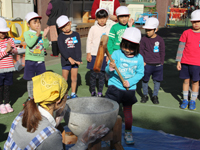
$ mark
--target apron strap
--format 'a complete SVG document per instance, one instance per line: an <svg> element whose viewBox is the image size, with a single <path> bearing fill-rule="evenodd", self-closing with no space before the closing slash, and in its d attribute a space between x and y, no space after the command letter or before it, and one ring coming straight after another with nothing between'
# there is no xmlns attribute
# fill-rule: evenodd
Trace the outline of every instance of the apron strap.
<svg viewBox="0 0 200 150"><path fill-rule="evenodd" d="M29 146L28 144L24 150L36 149L42 142L56 131L57 131L57 129L51 126L49 126L47 127L40 132L37 136L33 138L31 142L30 141Z"/></svg>

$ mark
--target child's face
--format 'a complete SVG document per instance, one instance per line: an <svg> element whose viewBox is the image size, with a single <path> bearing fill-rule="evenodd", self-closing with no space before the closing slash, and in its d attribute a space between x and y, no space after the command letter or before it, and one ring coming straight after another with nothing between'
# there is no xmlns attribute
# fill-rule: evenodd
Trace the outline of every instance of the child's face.
<svg viewBox="0 0 200 150"><path fill-rule="evenodd" d="M129 19L130 16L128 15L121 15L123 16L118 16L118 20L121 24L126 25L128 23Z"/></svg>
<svg viewBox="0 0 200 150"><path fill-rule="evenodd" d="M156 33L155 29L145 29L146 33L146 35L150 38L155 38L153 37L157 34L154 33Z"/></svg>
<svg viewBox="0 0 200 150"><path fill-rule="evenodd" d="M0 32L0 40L5 39L6 35L7 37L7 32Z"/></svg>
<svg viewBox="0 0 200 150"><path fill-rule="evenodd" d="M34 19L30 20L30 22L28 24L28 25L32 30L37 31L39 29L41 29L41 24L40 19Z"/></svg>
<svg viewBox="0 0 200 150"><path fill-rule="evenodd" d="M71 31L71 22L68 22L65 26L60 29L65 33L70 33Z"/></svg>
<svg viewBox="0 0 200 150"><path fill-rule="evenodd" d="M200 30L200 21L192 21L192 26L194 30Z"/></svg>
<svg viewBox="0 0 200 150"><path fill-rule="evenodd" d="M97 21L100 26L105 26L108 18L107 17L105 18L97 18Z"/></svg>
<svg viewBox="0 0 200 150"><path fill-rule="evenodd" d="M126 56L133 56L134 51L133 50L125 49L127 48L122 48L122 50Z"/></svg>

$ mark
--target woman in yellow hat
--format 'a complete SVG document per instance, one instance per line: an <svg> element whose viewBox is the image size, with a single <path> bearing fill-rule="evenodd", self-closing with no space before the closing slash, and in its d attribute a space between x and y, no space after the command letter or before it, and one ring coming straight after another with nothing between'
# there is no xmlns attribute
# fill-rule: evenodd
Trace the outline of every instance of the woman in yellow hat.
<svg viewBox="0 0 200 150"><path fill-rule="evenodd" d="M33 82L33 93L34 99L26 102L23 111L17 116L13 122L9 133L8 138L4 146L4 150L17 149L23 149L30 150L28 149L47 150L60 150L65 149L63 146L61 132L58 130L56 128L62 119L57 119L63 115L66 107L66 103L67 97L66 93L68 85L63 77L55 73L51 72L46 72L42 74L32 78ZM98 138L103 136L107 133L109 129L103 127L105 126L100 126L94 130L92 125L85 134L77 142L74 147L70 148L70 150L85 150L88 144L92 142Z"/></svg>

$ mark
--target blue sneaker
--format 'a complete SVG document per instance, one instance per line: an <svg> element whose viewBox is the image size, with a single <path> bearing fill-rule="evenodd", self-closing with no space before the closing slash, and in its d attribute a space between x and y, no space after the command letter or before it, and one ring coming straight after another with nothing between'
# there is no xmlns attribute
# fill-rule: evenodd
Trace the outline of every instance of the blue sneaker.
<svg viewBox="0 0 200 150"><path fill-rule="evenodd" d="M70 99L70 97L71 96L67 95L67 99Z"/></svg>
<svg viewBox="0 0 200 150"><path fill-rule="evenodd" d="M75 94L71 96L71 99L79 97Z"/></svg>
<svg viewBox="0 0 200 150"><path fill-rule="evenodd" d="M180 106L182 109L187 109L188 104L188 100L185 100L185 98Z"/></svg>
<svg viewBox="0 0 200 150"><path fill-rule="evenodd" d="M194 100L190 100L189 105L189 109L192 110L196 110L196 102Z"/></svg>
<svg viewBox="0 0 200 150"><path fill-rule="evenodd" d="M124 138L127 145L130 144L134 144L133 137L131 132L125 132L125 134Z"/></svg>

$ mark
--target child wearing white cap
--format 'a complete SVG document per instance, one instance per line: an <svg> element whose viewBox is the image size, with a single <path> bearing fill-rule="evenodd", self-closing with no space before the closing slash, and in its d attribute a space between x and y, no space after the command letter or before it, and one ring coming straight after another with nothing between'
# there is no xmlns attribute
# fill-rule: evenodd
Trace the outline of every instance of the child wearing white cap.
<svg viewBox="0 0 200 150"><path fill-rule="evenodd" d="M0 18L0 112L1 114L5 114L11 112L13 112L13 108L11 108L10 101L10 92L9 88L13 83L13 73L15 70L14 64L13 62L13 58L12 54L17 53L17 50L15 46L14 42L12 38L8 37L8 33L10 30L11 29L7 27L7 23L6 22L3 18ZM4 97L4 103L3 100L3 95Z"/></svg>
<svg viewBox="0 0 200 150"><path fill-rule="evenodd" d="M107 26L106 22L108 18L108 14L109 14L107 10L103 8L100 8L96 10L96 16L97 24L96 24L90 28L87 39L86 47L87 57L87 68L90 69L90 86L91 96L97 96L102 97L103 95L102 93L104 84L105 82L105 76L106 58L106 54L104 58L102 67L100 72L98 73L94 72L93 69L97 54L98 50L98 48L101 38L102 35L108 35L111 27ZM98 93L96 93L95 86L96 88L96 83L97 75L99 80L98 86L99 85L98 89Z"/></svg>
<svg viewBox="0 0 200 150"><path fill-rule="evenodd" d="M49 41L47 37L47 34L49 30L49 27L48 27L42 31L41 30L41 23L40 21L42 17L37 14L38 13L33 12L29 12L25 17L25 19L29 28L29 30L25 32L24 31L24 36L26 44L25 61L24 75L23 78L28 81L27 82L28 98L27 100L33 99L33 86L32 77L44 73L46 70L44 60L45 53L45 49L48 48L49 44Z"/></svg>
<svg viewBox="0 0 200 150"><path fill-rule="evenodd" d="M159 104L158 97L158 92L160 87L160 83L163 79L163 67L165 55L165 45L164 41L160 36L156 34L157 30L158 30L159 22L157 18L151 17L146 20L144 28L146 32L146 36L142 37L140 47L140 53L143 57L144 59L144 63L145 69L144 76L142 80L143 97L141 99L141 103L146 103L148 99L148 82L150 78L150 76L152 76L154 84L154 88L151 101L152 99L153 104Z"/></svg>
<svg viewBox="0 0 200 150"><path fill-rule="evenodd" d="M113 52L112 57L114 61L115 62L112 62L108 61L108 65L106 67L106 71L110 76L110 77L108 81L108 89L105 97L113 100L119 103L120 104L121 102L123 106L123 110L125 121L125 138L126 144L132 144L134 143L132 134L131 130L132 126L132 105L136 103L137 101L135 94L136 86L139 81L144 75L144 63L143 58L139 53L139 49L141 37L141 33L140 30L134 27L131 27L126 29L122 37L122 40L120 44L121 49ZM118 68L121 74L125 81L122 83L115 69L114 70L115 66ZM127 91L126 88L130 88Z"/></svg>
<svg viewBox="0 0 200 150"><path fill-rule="evenodd" d="M199 9L192 12L191 17L192 29L187 29L189 30L184 31L179 40L180 41L178 49L176 58L177 64L177 70L180 71L179 78L184 79L183 84L183 101L181 105L179 106L183 109L187 109L188 107L191 111L196 109L196 101L198 94L199 89L200 71L200 58L199 60L200 52L200 9ZM188 102L188 98L189 88L190 80L192 84L192 90L191 95L190 102Z"/></svg>
<svg viewBox="0 0 200 150"><path fill-rule="evenodd" d="M129 22L130 14L128 8L125 6L121 6L117 8L116 11L117 18L119 22L118 23L113 25L111 28L109 35L109 38L107 46L109 53L112 54L115 50L119 50L120 48L120 43L122 39L123 38L121 38L123 34L126 29L126 28L131 27L133 26L134 28L133 22L134 24L134 20L132 19L131 18Z"/></svg>
<svg viewBox="0 0 200 150"><path fill-rule="evenodd" d="M64 15L61 15L56 21L58 28L63 32L59 34L58 39L58 45L61 55L62 74L62 75L65 79L67 81L69 73L70 70L71 72L71 96L68 96L68 100L70 98L74 98L78 97L75 92L76 92L77 80L78 68L82 61L81 56L82 58L81 43L79 33L76 32L71 30L71 21L69 21L68 17Z"/></svg>

